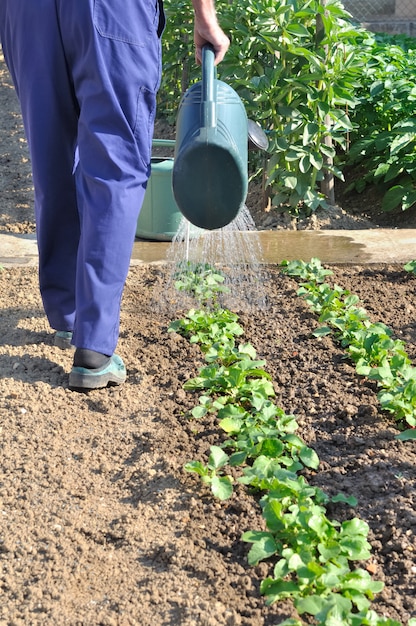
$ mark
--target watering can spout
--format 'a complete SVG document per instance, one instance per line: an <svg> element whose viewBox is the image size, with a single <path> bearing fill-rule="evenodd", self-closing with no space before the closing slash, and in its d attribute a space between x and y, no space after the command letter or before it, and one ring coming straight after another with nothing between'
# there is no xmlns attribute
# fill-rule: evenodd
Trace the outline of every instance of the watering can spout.
<svg viewBox="0 0 416 626"><path fill-rule="evenodd" d="M211 230L223 227L233 220L245 201L248 187L248 124L246 112L238 95L230 86L216 78L213 48L208 45L203 47L202 64L202 81L191 86L184 95L179 107L176 125L176 137L174 163L172 182L174 197L181 212L191 223L200 228Z"/></svg>

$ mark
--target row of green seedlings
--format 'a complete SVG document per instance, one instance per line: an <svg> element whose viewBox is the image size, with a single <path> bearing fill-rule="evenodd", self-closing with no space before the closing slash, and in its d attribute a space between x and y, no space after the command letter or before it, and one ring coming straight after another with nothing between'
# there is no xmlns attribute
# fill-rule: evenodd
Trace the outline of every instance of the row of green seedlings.
<svg viewBox="0 0 416 626"><path fill-rule="evenodd" d="M199 419L209 414L216 414L225 439L219 446L211 446L207 464L197 460L186 463L185 470L197 473L221 501L232 496L235 481L248 487L252 493L258 493L267 530L252 530L242 534L242 540L251 544L248 556L249 565L275 557L273 574L262 581L261 592L269 605L283 599L292 599L299 618L282 621L280 626L302 626L301 614L313 615L315 623L336 626L384 625L398 626L399 622L380 616L369 608L374 595L383 588L383 583L372 579L368 570L353 566L355 562L369 559L371 547L367 540L369 529L367 523L357 518L341 522L329 519L326 513L328 502L341 502L355 507L356 499L339 494L331 498L319 488L309 485L304 475L306 468L318 469L319 457L295 433L298 427L295 417L287 414L272 401L274 390L270 375L264 369L265 361L256 359L255 349L248 343L236 344L236 338L244 334L236 314L219 306L218 295L225 291L223 274L210 266L183 264L177 274L176 288L195 295L199 306L188 311L184 318L171 323L169 330L179 333L200 346L207 363L198 374L183 385L186 390L201 393L198 404L191 412L193 418ZM411 620L408 625L416 626L416 620Z"/></svg>
<svg viewBox="0 0 416 626"><path fill-rule="evenodd" d="M323 267L319 259L314 258L309 262L298 260L289 262L284 260L280 267L284 273L301 281L297 294L305 299L311 308L319 317L319 321L322 325L313 332L314 337L321 337L331 334L342 346L355 366L357 374L376 382L379 389L378 399L382 408L393 416L400 429L411 426L397 436L401 440L416 439L416 367L413 366L402 341L393 337L393 331L382 322L372 322L365 309L361 306L358 296L336 285L332 287L325 280L334 273Z"/></svg>

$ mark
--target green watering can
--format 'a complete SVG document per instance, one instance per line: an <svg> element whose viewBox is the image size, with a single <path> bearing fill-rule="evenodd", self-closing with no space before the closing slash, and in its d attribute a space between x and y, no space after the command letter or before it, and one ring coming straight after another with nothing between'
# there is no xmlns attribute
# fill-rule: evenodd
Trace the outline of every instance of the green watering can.
<svg viewBox="0 0 416 626"><path fill-rule="evenodd" d="M176 124L176 137L172 184L174 197L181 212L192 224L200 228L211 230L220 228L231 222L236 216L246 199L248 188L248 122L245 109L237 93L227 84L217 79L214 64L215 55L212 46L205 45L202 54L202 81L191 86L184 95L179 106Z"/></svg>

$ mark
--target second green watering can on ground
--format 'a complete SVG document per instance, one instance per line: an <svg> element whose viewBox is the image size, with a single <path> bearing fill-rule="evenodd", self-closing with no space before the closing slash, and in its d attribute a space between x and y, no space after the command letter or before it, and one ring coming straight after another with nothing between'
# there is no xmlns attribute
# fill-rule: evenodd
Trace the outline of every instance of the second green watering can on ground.
<svg viewBox="0 0 416 626"><path fill-rule="evenodd" d="M214 52L211 46L205 46L203 50L202 63L202 81L191 86L184 95L180 103L176 124L176 137L174 163L172 179L174 197L181 212L191 223L200 228L211 230L223 227L232 221L246 200L248 185L248 121L244 107L237 93L228 85L215 77Z"/></svg>

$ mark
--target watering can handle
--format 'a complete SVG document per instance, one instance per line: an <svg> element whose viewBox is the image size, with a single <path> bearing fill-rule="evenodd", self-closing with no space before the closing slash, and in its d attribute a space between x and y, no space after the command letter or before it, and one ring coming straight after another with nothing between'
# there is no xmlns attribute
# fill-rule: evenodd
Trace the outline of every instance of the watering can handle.
<svg viewBox="0 0 416 626"><path fill-rule="evenodd" d="M215 56L214 47L210 44L205 44L202 49L202 95L203 119L204 127L212 128L216 126L216 108L215 85L216 69L214 64Z"/></svg>

